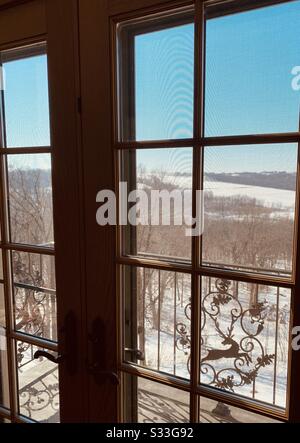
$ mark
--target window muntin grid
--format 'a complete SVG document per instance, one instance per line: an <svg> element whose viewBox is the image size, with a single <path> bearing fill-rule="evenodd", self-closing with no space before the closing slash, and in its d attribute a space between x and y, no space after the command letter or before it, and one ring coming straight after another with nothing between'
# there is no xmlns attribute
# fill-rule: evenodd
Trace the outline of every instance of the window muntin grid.
<svg viewBox="0 0 300 443"><path fill-rule="evenodd" d="M168 26L168 18L174 27L174 17L178 18L181 12L184 21L187 11L172 11L167 11L159 17L146 17L126 22L115 20L115 31L117 28L118 56L116 82L117 100L115 105L116 136L114 146L119 153L117 170L121 171L123 166L120 153L125 149L135 150L139 149L164 148L180 148L189 144L194 146L193 189L204 189L204 152L205 148L217 146L222 147L252 145L271 145L285 142L299 144L299 128L293 128L294 132L284 132L266 134L262 133L251 135L244 133L238 136L231 134L207 137L203 127L205 103L205 53L199 50L204 49L206 15L208 20L211 16L219 16L211 2L203 8L203 2L196 2L195 63L194 114L194 135L186 144L179 139L168 140L167 138L153 141L136 139L134 96L134 76L130 77L129 73L124 66L124 60L128 60L128 66L133 66L134 55L130 43L133 39L135 25L138 35L144 32L155 32L157 26ZM277 276L272 273L268 275L259 274L252 269L238 268L227 266L210 267L205 263L200 264L201 239L193 239L193 252L191 265L168 258L162 257L147 257L140 255L124 255L124 236L130 236L119 228L118 237L117 258L118 266L123 265L134 267L139 265L146 269L156 269L190 273L192 277L192 306L194 310L192 324L191 355L192 364L191 403L191 418L195 415L196 406L195 392L205 392L214 398L214 391L207 391L203 385L199 385L198 372L199 340L200 310L199 302L197 298L201 287L198 276L217 278L223 281L230 278L233 283L251 284L255 286L263 284L290 289L290 302L293 302L295 279L295 267L292 274ZM286 418L285 411L267 407L263 404L255 405L263 413ZM134 373L134 366L122 363L122 370ZM295 261L297 237L293 238L292 260ZM241 407L252 409L253 404L250 400L247 406L244 399ZM235 404L239 405L239 399L229 396L230 400ZM173 379L174 386L180 386L180 379ZM163 374L159 372L151 375L163 379ZM290 362L290 352L288 348L286 358ZM126 123L126 116L129 116L130 125ZM127 25L129 31L125 40ZM298 190L295 189L296 194L298 202ZM145 376L152 377L146 371ZM297 165L294 170L298 175ZM268 8L263 9L267 15ZM296 204L296 220L298 213ZM127 94L121 94L125 89ZM296 232L296 226L291 231ZM233 4L229 3L229 9ZM297 156L297 145L295 151ZM220 394L216 393L215 398Z"/></svg>

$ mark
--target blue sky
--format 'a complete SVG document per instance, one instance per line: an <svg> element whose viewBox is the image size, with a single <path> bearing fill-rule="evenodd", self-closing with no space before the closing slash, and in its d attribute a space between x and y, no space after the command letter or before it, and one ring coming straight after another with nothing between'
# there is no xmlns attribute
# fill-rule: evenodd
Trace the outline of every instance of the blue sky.
<svg viewBox="0 0 300 443"><path fill-rule="evenodd" d="M207 21L207 59L206 98L207 102L206 111L206 135L210 136L281 132L299 131L300 93L292 89L291 84L292 78L291 71L294 66L300 65L300 35L299 31L300 15L300 1L284 4Z"/></svg>
<svg viewBox="0 0 300 443"><path fill-rule="evenodd" d="M209 20L207 24L206 54L205 121L205 136L237 135L261 133L292 132L299 130L300 91L292 90L292 70L294 66L300 66L300 1L289 3ZM142 35L136 37L136 132L138 140L185 138L193 137L193 75L194 29L193 24ZM207 170L218 172L231 172L273 170L296 171L296 145L271 146L244 146L240 148L207 149L205 157ZM159 165L167 168L174 163L169 153L161 150L138 154L140 161L147 164L150 170ZM182 165L186 164L186 155L179 149L175 155L178 164L182 154Z"/></svg>
<svg viewBox="0 0 300 443"><path fill-rule="evenodd" d="M274 171L279 171L296 172L298 145L291 143L289 144L246 145L241 146L207 147L204 152L204 173L220 173L224 172L228 173ZM138 150L137 155L137 165L145 165L148 171L161 170L174 174L179 171L192 174L192 164L193 154L191 148L181 148L173 149L156 149Z"/></svg>
<svg viewBox="0 0 300 443"><path fill-rule="evenodd" d="M49 123L48 79L47 74L47 55L43 55L10 62L4 64L5 82L5 103L7 146L12 147L45 146L50 146Z"/></svg>
<svg viewBox="0 0 300 443"><path fill-rule="evenodd" d="M25 147L46 146L50 146L49 111L47 61L46 55L42 55L10 62L4 63L4 84L5 88L4 92L5 108L7 147ZM25 155L23 156L9 156L9 164L11 168L15 164L18 168L21 164L23 168L35 168L50 169L49 155Z"/></svg>
<svg viewBox="0 0 300 443"><path fill-rule="evenodd" d="M291 85L293 77L291 73L294 66L300 66L300 0L289 3L209 20L207 24L206 54L205 123L205 134L211 136L298 131L299 127L300 91L294 91ZM193 136L193 117L194 27L192 23L182 26L137 36L135 42L136 98L136 134L138 140L189 138ZM47 63L46 56L37 56L33 58L4 63L7 145L11 147L28 146L46 146L50 144ZM294 171L296 166L296 145L251 146L206 149L205 169L213 172L232 172L270 170L281 170ZM148 169L162 168L172 171L190 172L192 160L191 150L178 149L173 151L152 150L138 153L138 162L147 164ZM48 167L42 157L36 157L34 164L44 168Z"/></svg>

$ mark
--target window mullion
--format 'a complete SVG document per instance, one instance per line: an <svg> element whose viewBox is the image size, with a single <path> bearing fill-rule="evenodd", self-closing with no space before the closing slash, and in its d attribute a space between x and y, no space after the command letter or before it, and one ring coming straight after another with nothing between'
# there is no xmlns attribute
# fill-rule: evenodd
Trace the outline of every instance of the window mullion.
<svg viewBox="0 0 300 443"><path fill-rule="evenodd" d="M192 266L193 270L192 281L192 307L191 330L191 383L192 387L191 400L191 422L199 422L199 399L196 392L199 383L200 367L200 359L201 351L200 347L201 311L201 281L196 271L200 261L201 241L201 234L192 236ZM204 120L204 45L205 37L204 14L204 5L200 2L196 2L195 15L195 50L194 93L194 139L201 139L203 136ZM198 191L203 189L203 150L194 144L193 167L193 216L196 220L199 216L198 211L199 200ZM200 225L198 219L196 226Z"/></svg>
<svg viewBox="0 0 300 443"><path fill-rule="evenodd" d="M292 329L300 326L299 294L300 284L300 225L299 221L300 209L300 142L298 148L297 186L296 198L295 227L295 237L294 258L295 262L294 271L295 287L292 291L291 310L291 323L290 340L293 340ZM299 399L298 395L300 388L300 381L298 376L300 369L300 350L292 348L292 344L290 342L289 352L288 386L289 386L287 403L289 414L289 420L292 422L300 422L300 417Z"/></svg>

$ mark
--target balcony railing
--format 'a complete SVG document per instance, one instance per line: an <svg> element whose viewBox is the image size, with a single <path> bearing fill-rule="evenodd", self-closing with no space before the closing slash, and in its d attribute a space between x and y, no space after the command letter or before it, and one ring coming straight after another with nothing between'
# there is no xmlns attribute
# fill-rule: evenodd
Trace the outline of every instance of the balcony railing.
<svg viewBox="0 0 300 443"><path fill-rule="evenodd" d="M287 364L289 352L290 289L205 277L201 279L201 334L200 383L282 408L286 407L287 375ZM138 363L151 369L186 378L190 377L191 325L190 277L185 274L142 268L137 270L137 320L138 348L144 354L145 360Z"/></svg>
<svg viewBox="0 0 300 443"><path fill-rule="evenodd" d="M245 397L283 408L286 406L287 370L289 347L290 293L288 289L209 277L201 277L201 335L200 380L202 384L217 388ZM136 321L137 341L138 347L146 359L138 362L148 368L184 378L190 378L191 326L191 280L188 274L144 268L139 268L136 275L137 283L134 296L137 302L136 318L130 321ZM16 324L20 326L19 331L56 341L56 314L55 291L24 283L15 283ZM41 380L45 376L37 371L35 378L20 389L20 398L23 410L27 410L27 415L33 414L30 410L35 401L41 408L45 407L49 416L55 417L57 381L44 386ZM25 371L33 361L33 346L21 344L17 349L17 358L19 365L19 371ZM141 405L146 396L146 391L138 397ZM281 276L288 273L284 270L275 272ZM39 415L37 409L33 416ZM50 369L45 373L50 376ZM234 270L245 270L239 267Z"/></svg>

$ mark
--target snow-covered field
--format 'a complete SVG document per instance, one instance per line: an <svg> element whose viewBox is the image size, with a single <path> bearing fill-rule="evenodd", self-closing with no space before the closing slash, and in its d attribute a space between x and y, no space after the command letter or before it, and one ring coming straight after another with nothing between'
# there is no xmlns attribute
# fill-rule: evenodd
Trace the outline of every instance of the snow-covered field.
<svg viewBox="0 0 300 443"><path fill-rule="evenodd" d="M280 212L275 210L280 208L281 216L289 216L293 217L295 208L296 198L296 193L293 191L273 188L247 185L232 183L218 181L214 181L206 177L204 181L204 192L212 192L217 197L233 197L242 196L257 199L260 203L269 208L272 207L278 216ZM192 190L192 177L188 176L180 177L182 176L166 175L163 180L167 183L172 183L177 189L186 190ZM150 173L147 177L149 179L151 175ZM143 185L138 187L143 187Z"/></svg>
<svg viewBox="0 0 300 443"><path fill-rule="evenodd" d="M293 191L283 190L272 188L245 185L230 183L211 181L205 181L205 190L209 192L213 192L214 195L219 197L222 196L226 197L233 196L246 196L250 198L255 198L264 203L264 205L268 207L277 206L281 206L284 208L289 208L294 209L295 203L295 192Z"/></svg>

